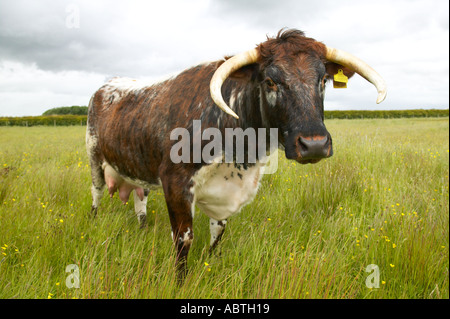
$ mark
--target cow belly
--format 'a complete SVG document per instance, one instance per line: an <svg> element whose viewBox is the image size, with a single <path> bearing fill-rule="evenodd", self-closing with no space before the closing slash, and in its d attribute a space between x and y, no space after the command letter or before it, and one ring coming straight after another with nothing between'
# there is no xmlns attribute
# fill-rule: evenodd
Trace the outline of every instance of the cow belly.
<svg viewBox="0 0 450 319"><path fill-rule="evenodd" d="M119 174L111 165L105 162L103 165L105 181L111 198L117 190L119 194L119 198L125 203L128 202L130 194L134 189L135 191L141 201L144 199L144 192L143 188L150 188L145 182L139 181L135 181L128 178Z"/></svg>
<svg viewBox="0 0 450 319"><path fill-rule="evenodd" d="M211 164L200 169L194 177L194 185L192 190L195 204L209 217L218 220L223 220L238 212L247 204L253 200L257 192L263 167L260 163L244 169L243 164L239 165L223 163L224 164Z"/></svg>

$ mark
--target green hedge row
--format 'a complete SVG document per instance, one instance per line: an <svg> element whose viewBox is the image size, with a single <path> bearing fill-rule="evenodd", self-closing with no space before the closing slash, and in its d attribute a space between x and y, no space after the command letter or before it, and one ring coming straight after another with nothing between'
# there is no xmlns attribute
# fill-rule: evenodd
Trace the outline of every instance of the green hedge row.
<svg viewBox="0 0 450 319"><path fill-rule="evenodd" d="M423 117L449 117L449 110L433 109L424 110L422 109L413 110L365 111L350 110L348 111L325 111L325 119L339 119L384 118L400 118ZM87 115L53 115L51 116L39 116L17 117L0 117L0 126L34 126L38 125L49 126L59 126L82 125L86 125Z"/></svg>
<svg viewBox="0 0 450 319"><path fill-rule="evenodd" d="M86 125L87 117L86 115L54 115L50 116L37 116L15 117L0 117L0 126L59 126L82 125Z"/></svg>
<svg viewBox="0 0 450 319"><path fill-rule="evenodd" d="M325 111L324 113L326 119L350 119L373 118L401 118L424 117L449 117L449 109L415 109L413 110L379 110L375 111L361 110L335 111Z"/></svg>

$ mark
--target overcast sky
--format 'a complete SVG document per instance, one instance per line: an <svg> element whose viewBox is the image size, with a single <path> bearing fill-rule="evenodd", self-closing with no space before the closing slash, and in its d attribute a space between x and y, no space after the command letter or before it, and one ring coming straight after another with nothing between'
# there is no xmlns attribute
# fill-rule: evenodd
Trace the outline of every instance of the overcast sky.
<svg viewBox="0 0 450 319"><path fill-rule="evenodd" d="M92 94L111 76L158 79L181 71L200 62L211 61L252 48L284 27L295 28L305 31L306 35L331 46L350 52L370 64L387 81L388 93L386 100L380 106L375 103L377 95L375 88L359 76L352 77L347 89L335 89L328 85L324 109L384 109L449 108L449 0L357 0L323 0L319 1L287 0L240 0L116 1L46 0L42 1L0 0L0 116L40 115L47 109L60 106L87 105Z"/></svg>

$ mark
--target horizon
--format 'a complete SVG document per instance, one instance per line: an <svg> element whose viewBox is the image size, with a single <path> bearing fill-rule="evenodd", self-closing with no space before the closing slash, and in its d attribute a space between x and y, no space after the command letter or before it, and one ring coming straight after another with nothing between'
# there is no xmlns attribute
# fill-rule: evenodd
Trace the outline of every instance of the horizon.
<svg viewBox="0 0 450 319"><path fill-rule="evenodd" d="M324 110L325 114L327 112L397 112L420 111L445 111L450 109L448 108L417 108L413 109L376 109L378 110L372 109L358 109L344 110L346 109L341 110L337 109L331 110ZM37 115L32 115L4 116L0 115L0 118L18 118L39 117L62 116L87 116L87 114L48 114L46 115L42 114ZM73 105L69 106L64 106L54 107L46 110L42 113L52 110L52 109L76 107L89 107L82 105Z"/></svg>

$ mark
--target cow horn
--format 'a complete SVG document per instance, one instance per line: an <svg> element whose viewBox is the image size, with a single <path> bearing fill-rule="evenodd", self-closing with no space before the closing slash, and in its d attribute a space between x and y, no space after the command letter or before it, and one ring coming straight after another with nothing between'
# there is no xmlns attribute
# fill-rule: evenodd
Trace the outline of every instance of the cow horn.
<svg viewBox="0 0 450 319"><path fill-rule="evenodd" d="M259 51L256 49L251 49L253 50L246 51L236 55L227 60L217 69L212 78L210 84L210 90L211 96L216 105L226 113L233 116L237 119L239 119L238 115L227 105L223 99L221 91L221 87L224 82L229 76L231 74L243 66L251 64L256 62L259 58Z"/></svg>
<svg viewBox="0 0 450 319"><path fill-rule="evenodd" d="M378 92L377 104L381 103L385 98L387 93L386 90L386 86L385 82L381 76L371 67L366 63L358 58L344 51L333 48L327 47L326 55L326 59L330 61L335 62L342 65L350 68L370 82L375 86Z"/></svg>

